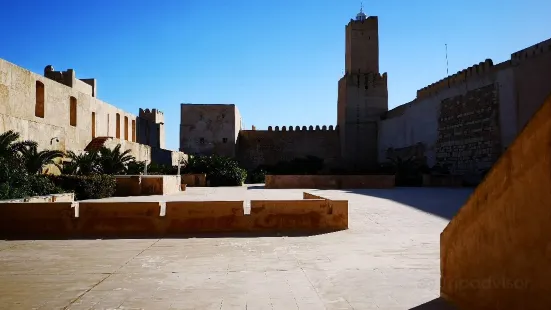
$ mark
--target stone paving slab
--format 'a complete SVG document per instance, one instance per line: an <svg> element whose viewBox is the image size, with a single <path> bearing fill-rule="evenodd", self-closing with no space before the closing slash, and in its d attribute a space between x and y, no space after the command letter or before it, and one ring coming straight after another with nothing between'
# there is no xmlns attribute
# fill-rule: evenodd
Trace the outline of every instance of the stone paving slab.
<svg viewBox="0 0 551 310"><path fill-rule="evenodd" d="M243 237L119 240L68 240L0 241L0 309L366 309L410 309L437 298L439 294L439 235L449 220L471 193L470 189L397 188L385 190L337 191L307 190L324 197L349 200L349 230L312 236L292 237ZM162 197L164 201L183 200L301 199L303 190L267 190L256 187L232 188L188 188L186 192ZM158 196L132 197L132 199L154 201Z"/></svg>

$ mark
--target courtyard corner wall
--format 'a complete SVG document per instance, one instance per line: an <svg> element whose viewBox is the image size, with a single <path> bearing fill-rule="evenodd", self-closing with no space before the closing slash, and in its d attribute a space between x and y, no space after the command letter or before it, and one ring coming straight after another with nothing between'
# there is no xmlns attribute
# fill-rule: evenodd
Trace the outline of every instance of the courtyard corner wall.
<svg viewBox="0 0 551 310"><path fill-rule="evenodd" d="M499 160L461 209L444 230L440 236L441 270L441 295L461 309L548 309L551 302L550 269L551 245L550 241L551 201L551 95L545 103Z"/></svg>
<svg viewBox="0 0 551 310"><path fill-rule="evenodd" d="M79 152L85 149L94 138L105 137L111 137L130 144L137 144L137 123L141 119L133 115L95 98L97 97L96 79L76 79L74 70L70 69L66 71L53 71L53 67L47 66L44 73L47 77L29 71L4 60L0 59L0 133L10 130L20 133L22 140L32 140L37 142L40 149L50 149ZM132 155L139 160L151 160L154 153L149 146L140 144L132 149ZM157 143L158 148L164 147L164 136L150 130L150 134L159 136ZM144 148L148 150L142 151L135 150ZM161 156L166 159L171 156Z"/></svg>
<svg viewBox="0 0 551 310"><path fill-rule="evenodd" d="M249 169L253 169L262 164L269 165L273 165L283 160L288 161L298 158L304 158L307 156L315 156L324 159L324 163L329 166L335 165L340 157L340 144L339 129L332 126L311 126L307 127L291 126L282 126L281 129L277 125L274 129L270 126L267 130L242 130L239 134L237 145L238 160L243 167Z"/></svg>
<svg viewBox="0 0 551 310"><path fill-rule="evenodd" d="M551 40L547 40L527 49L511 55L511 60L495 65L489 59L459 72L431 85L419 90L415 100L387 112L379 123L378 156L380 162L385 162L389 156L418 154L419 148L429 166L449 164L451 173L462 175L480 174L491 167L502 153L512 142L526 122L541 105L546 95L551 92L551 84L545 84L546 76L551 76Z"/></svg>

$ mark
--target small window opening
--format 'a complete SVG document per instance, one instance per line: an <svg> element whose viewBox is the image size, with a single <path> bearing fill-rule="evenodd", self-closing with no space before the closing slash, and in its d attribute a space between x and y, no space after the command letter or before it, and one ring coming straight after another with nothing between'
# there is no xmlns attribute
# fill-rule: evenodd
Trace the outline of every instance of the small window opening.
<svg viewBox="0 0 551 310"><path fill-rule="evenodd" d="M200 138L200 144L204 144L205 143L205 139L204 138Z"/></svg>
<svg viewBox="0 0 551 310"><path fill-rule="evenodd" d="M71 96L70 99L70 125L73 126L77 126L77 100L76 98Z"/></svg>
<svg viewBox="0 0 551 310"><path fill-rule="evenodd" d="M224 138L222 139L223 143L227 143L228 139L226 138Z"/></svg>
<svg viewBox="0 0 551 310"><path fill-rule="evenodd" d="M41 81L36 81L36 95L35 112L35 116L37 117L44 118L44 106L45 102L44 93L44 85Z"/></svg>

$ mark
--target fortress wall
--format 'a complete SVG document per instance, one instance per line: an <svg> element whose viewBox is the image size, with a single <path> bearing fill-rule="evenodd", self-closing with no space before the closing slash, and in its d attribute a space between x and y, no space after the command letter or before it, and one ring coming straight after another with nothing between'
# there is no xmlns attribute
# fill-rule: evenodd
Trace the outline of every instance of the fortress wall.
<svg viewBox="0 0 551 310"><path fill-rule="evenodd" d="M79 80L74 78L70 87L38 74L29 71L4 60L0 59L0 133L10 130L19 132L22 140L33 140L37 142L40 149L55 149L65 151L69 150L78 152L84 150L94 137L113 137L113 141L121 142L123 149L130 149L133 155L139 160L148 160L162 158L161 162L171 163L172 151L166 150L152 151L149 146L136 143L139 118L116 107L95 98L95 79ZM159 131L149 130L149 135L155 135ZM74 69L68 71L74 75ZM151 124L155 128L160 124Z"/></svg>
<svg viewBox="0 0 551 310"><path fill-rule="evenodd" d="M116 115L119 114L120 127L119 129L120 137L124 139L125 125L124 118L129 118L127 131L131 132L131 120L136 120L135 116L99 100L89 95L40 75L31 72L8 62L0 58L0 132L11 130L21 133L21 139L31 139L38 142L40 148L44 148L64 150L83 150L92 138L92 131L95 130L95 136L116 136ZM43 86L44 94L42 117L35 116L41 112L36 110L37 100L37 81ZM76 107L76 126L71 126L71 96ZM58 137L59 141L50 143L52 138Z"/></svg>
<svg viewBox="0 0 551 310"><path fill-rule="evenodd" d="M484 140L481 144L492 144L491 158L493 162L504 147L510 144L518 132L515 124L516 116L516 101L513 70L509 63L502 63L494 67L490 59L484 63L469 68L420 90L416 100L389 111L380 122L379 141L379 162L385 162L390 148L399 149L409 148L421 143L429 166L445 162L459 164L454 158L463 158L457 154L462 152L476 135L482 127L492 127L492 137ZM511 124L505 128L502 135L499 127L501 123ZM463 122L467 120L472 123L463 127ZM491 88L493 92L489 101L488 94ZM485 112L485 108L492 108L489 114ZM472 159L472 155L464 153L465 157ZM490 126L488 118L492 118L493 122ZM464 128L469 128L467 133L463 133ZM487 100L480 105L480 100Z"/></svg>
<svg viewBox="0 0 551 310"><path fill-rule="evenodd" d="M283 160L288 161L297 158L303 158L309 155L315 156L324 159L326 164L330 165L336 162L340 157L340 141L338 128L323 126L298 127L298 126L282 127L276 126L275 128L269 127L269 130L242 130L239 135L237 146L238 159L246 169L252 169L261 164L273 165Z"/></svg>

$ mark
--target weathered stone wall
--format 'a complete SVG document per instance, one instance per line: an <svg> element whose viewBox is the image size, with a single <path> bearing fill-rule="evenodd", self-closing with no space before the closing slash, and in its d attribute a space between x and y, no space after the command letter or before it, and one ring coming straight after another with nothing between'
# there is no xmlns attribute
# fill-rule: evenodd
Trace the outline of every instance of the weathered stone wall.
<svg viewBox="0 0 551 310"><path fill-rule="evenodd" d="M468 92L466 94L453 97L443 100L441 104L438 133L438 139L436 143L436 161L441 166L449 166L450 174L478 174L484 170L489 169L501 154L501 142L499 130L499 112L498 95L495 85L491 84Z"/></svg>
<svg viewBox="0 0 551 310"><path fill-rule="evenodd" d="M230 157L235 157L237 135L241 126L241 118L238 110L236 106L232 104L181 104L181 111L180 142L180 150L188 154L199 155L206 155L215 154Z"/></svg>
<svg viewBox="0 0 551 310"><path fill-rule="evenodd" d="M335 165L340 157L340 144L339 131L331 126L328 128L325 126L313 128L313 126L305 127L284 126L280 129L277 125L273 130L271 127L267 130L242 130L239 135L237 149L239 162L247 169L252 169L262 164L272 165L284 160L288 161L298 158L303 158L310 155L324 159L324 163L329 166Z"/></svg>
<svg viewBox="0 0 551 310"><path fill-rule="evenodd" d="M529 118L540 106L546 96L551 93L551 85L547 82L551 72L551 39L510 55L512 59L496 65L489 60L461 71L418 91L417 97L414 101L395 108L384 115L379 124L379 163L386 160L388 150L392 148L397 149L409 147L422 142L425 146L425 155L429 166L433 166L443 157L449 157L454 166L461 166L456 172L465 171L469 161L480 161L482 166L487 166L491 160L472 157L465 164L463 155L454 160L451 156L441 154L449 152L451 145L443 146L439 141L445 142L439 136L442 131L439 125L448 126L450 121L441 122L441 113L450 114L440 110L451 101L462 97L466 106L460 109L468 110L476 100L487 101L488 89L494 88L494 99L492 121L498 124L498 128L493 127L494 134L492 146L484 147L482 151L490 154L494 161L512 142ZM473 118L471 121L480 122L489 115L479 114L479 119L474 120L474 115L468 116L464 115L460 118ZM470 128L477 125L471 124L465 128ZM465 148L457 145L456 149ZM437 152L441 153L437 160ZM487 144L487 138L482 138ZM460 144L465 142L454 141Z"/></svg>

